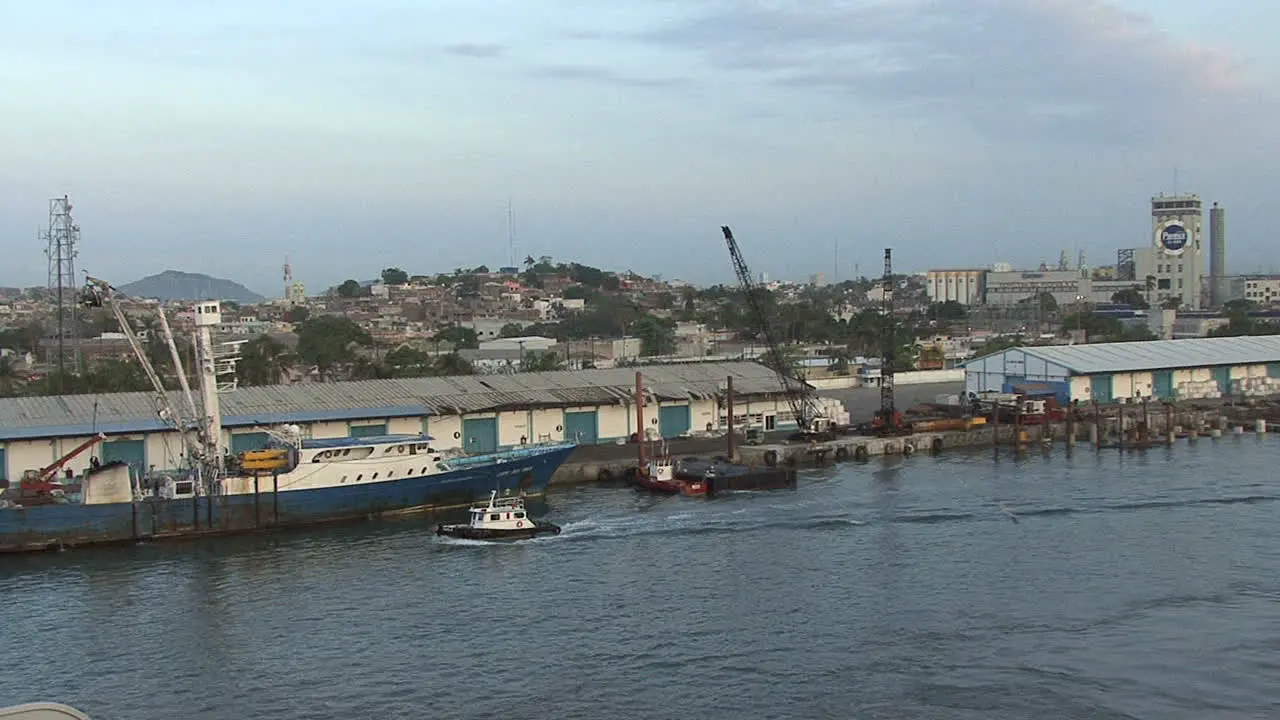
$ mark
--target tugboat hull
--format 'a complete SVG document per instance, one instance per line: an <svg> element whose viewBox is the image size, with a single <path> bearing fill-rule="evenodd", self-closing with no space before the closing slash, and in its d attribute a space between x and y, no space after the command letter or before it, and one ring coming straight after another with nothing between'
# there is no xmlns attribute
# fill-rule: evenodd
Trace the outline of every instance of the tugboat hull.
<svg viewBox="0 0 1280 720"><path fill-rule="evenodd" d="M462 539L494 541L503 540L517 540L526 539L545 534L555 535L561 533L561 528L553 524L537 522L528 527L513 529L476 528L469 525L438 525L436 535Z"/></svg>

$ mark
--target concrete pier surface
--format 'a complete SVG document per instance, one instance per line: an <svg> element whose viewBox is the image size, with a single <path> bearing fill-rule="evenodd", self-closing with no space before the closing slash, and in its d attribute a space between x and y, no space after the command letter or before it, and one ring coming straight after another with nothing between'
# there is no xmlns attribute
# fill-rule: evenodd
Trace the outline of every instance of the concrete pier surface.
<svg viewBox="0 0 1280 720"><path fill-rule="evenodd" d="M1173 444L1179 440L1247 433L1266 434L1270 424L1280 422L1280 402L1243 405L1170 404L1151 402L1100 406L1082 405L1074 409L1070 420L1041 425L991 424L962 431L919 433L903 437L846 436L824 443L787 443L788 431L769 433L760 445L735 444L739 461L753 464L798 467L811 467L884 455L903 455L918 452L938 453L947 449L986 447L1010 451L1059 443L1079 451L1136 450ZM637 458L635 444L580 446L551 481L556 486L620 479ZM668 452L675 457L714 457L726 453L725 437L668 440ZM823 392L846 401L855 420L870 416L879 405L878 391L874 387ZM954 384L935 386L917 386L900 394L900 408L933 401L937 395L960 391Z"/></svg>

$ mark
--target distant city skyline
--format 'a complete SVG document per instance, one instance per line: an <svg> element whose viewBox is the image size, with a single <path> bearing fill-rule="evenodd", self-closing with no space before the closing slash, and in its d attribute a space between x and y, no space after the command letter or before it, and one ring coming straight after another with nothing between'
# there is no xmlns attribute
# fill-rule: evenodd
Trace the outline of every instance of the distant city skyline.
<svg viewBox="0 0 1280 720"><path fill-rule="evenodd" d="M33 286L47 280L42 239L49 199L69 194L82 232L77 268L123 284L170 268L230 279L271 297L283 293L280 266L286 254L311 292L396 265L416 274L507 263L509 199L515 207L517 252L704 284L734 280L717 226L732 224L754 271L800 282L821 271L828 282L876 273L886 245L902 272L1008 263L1027 268L1084 250L1093 266L1114 263L1116 249L1149 244L1149 198L1161 192L1193 192L1230 210L1229 272L1280 267L1267 217L1280 127L1275 78L1280 58L1265 30L1280 21L1280 6L1253 2L1005 0L882 3L623 0L605 6L558 0L469 3L446 0L415 9L387 1L250 4L241 0L191 8L148 0L122 8L53 0L40 6L8 4L0 14L0 81L5 88L0 154L0 285Z"/></svg>

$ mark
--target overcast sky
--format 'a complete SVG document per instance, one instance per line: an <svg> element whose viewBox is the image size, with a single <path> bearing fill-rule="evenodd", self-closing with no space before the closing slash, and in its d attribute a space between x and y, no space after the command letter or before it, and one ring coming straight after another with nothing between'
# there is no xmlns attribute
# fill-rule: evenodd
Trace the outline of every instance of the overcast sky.
<svg viewBox="0 0 1280 720"><path fill-rule="evenodd" d="M733 279L717 226L732 224L752 268L780 278L878 273L883 247L892 246L900 269L1056 261L1060 250L1086 250L1092 265L1114 263L1116 248L1148 244L1150 195L1187 190L1228 207L1231 271L1280 268L1280 256L1264 209L1274 200L1280 140L1278 4L1259 0L795 0L514 0L191 2L151 0L0 2L0 284L44 284L48 268L36 230L46 223L48 198L70 194L82 232L79 268L122 284L168 267L226 277L276 296L286 253L297 277L316 291L347 277L371 278L385 265L422 273L508 261L508 199L513 200L517 252L706 282Z"/></svg>

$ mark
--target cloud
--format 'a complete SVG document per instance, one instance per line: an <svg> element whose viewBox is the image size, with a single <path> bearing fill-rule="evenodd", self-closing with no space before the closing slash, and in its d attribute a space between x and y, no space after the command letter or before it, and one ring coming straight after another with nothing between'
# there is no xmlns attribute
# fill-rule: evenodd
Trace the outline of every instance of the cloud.
<svg viewBox="0 0 1280 720"><path fill-rule="evenodd" d="M958 119L996 137L1055 138L1107 144L1137 144L1187 131L1203 124L1213 103L1257 100L1241 67L1224 54L1179 41L1161 32L1150 18L1122 10L1114 3L1094 0L707 0L693 16L663 23L631 36L645 45L698 54L718 69L743 73L770 85L829 94L845 93L856 101L870 101L916 115Z"/></svg>
<svg viewBox="0 0 1280 720"><path fill-rule="evenodd" d="M505 54L509 48L503 45L494 43L459 43L448 45L443 49L446 53L458 56L474 58L494 58Z"/></svg>
<svg viewBox="0 0 1280 720"><path fill-rule="evenodd" d="M564 64L566 65L551 65L535 68L530 72L536 77L552 79L577 80L630 88L667 88L691 85L691 79L676 77L644 76L625 74L601 66Z"/></svg>

